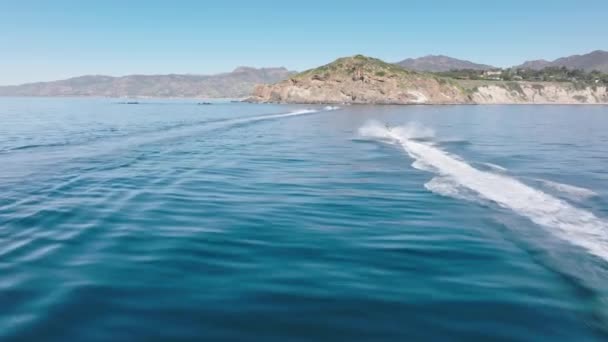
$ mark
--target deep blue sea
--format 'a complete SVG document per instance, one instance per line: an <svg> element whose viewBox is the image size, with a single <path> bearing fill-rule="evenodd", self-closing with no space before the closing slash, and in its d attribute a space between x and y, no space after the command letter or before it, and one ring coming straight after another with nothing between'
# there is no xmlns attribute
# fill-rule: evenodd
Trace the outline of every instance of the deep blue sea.
<svg viewBox="0 0 608 342"><path fill-rule="evenodd" d="M140 100L138 105L120 104L118 99L88 99L1 98L0 103L0 341L462 341L485 340L520 341L606 341L608 337L608 106L353 106L259 105L217 101L212 105L199 105L193 100Z"/></svg>

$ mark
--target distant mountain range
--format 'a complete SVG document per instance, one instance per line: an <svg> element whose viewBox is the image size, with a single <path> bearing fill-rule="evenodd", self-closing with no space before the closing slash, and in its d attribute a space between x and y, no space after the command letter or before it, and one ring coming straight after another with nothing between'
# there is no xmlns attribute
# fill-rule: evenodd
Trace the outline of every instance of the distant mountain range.
<svg viewBox="0 0 608 342"><path fill-rule="evenodd" d="M597 70L603 72L608 73L608 51L597 50L587 54L570 56L557 59L553 61L542 60L535 60L527 61L520 65L514 66L514 68L539 70L548 67L565 67L569 69L582 69L586 71L590 71ZM395 63L407 69L418 71L437 72L443 72L458 69L487 70L497 68L490 65L476 63L441 55L430 55L425 57L415 58L409 58L397 63Z"/></svg>
<svg viewBox="0 0 608 342"><path fill-rule="evenodd" d="M113 97L180 97L203 98L241 98L250 94L255 85L275 83L289 77L294 73L284 68L261 68L239 67L232 72L213 75L198 75L180 74L158 75L132 75L120 77L97 75L82 76L59 81L32 83L15 86L0 86L0 96L90 96Z"/></svg>
<svg viewBox="0 0 608 342"><path fill-rule="evenodd" d="M590 71L597 70L603 72L608 73L608 51L597 50L590 53L581 55L576 55L560 58L553 61L541 60L537 60L527 61L524 63L515 67L516 68L524 68L537 70L549 67L565 67L569 69L582 69L586 71Z"/></svg>
<svg viewBox="0 0 608 342"><path fill-rule="evenodd" d="M213 75L171 74L167 75L133 75L118 77L95 75L82 76L58 81L31 83L14 86L0 86L0 96L88 96L111 97L173 97L196 98L241 98L249 96L257 84L273 84L287 79L296 73L283 68L260 68L240 67L231 72ZM597 50L587 54L571 56L557 59L553 61L541 60L528 61L513 68L542 69L546 67L565 67L572 69L596 70L608 73L608 51ZM492 66L440 55L430 55L423 57L406 59L395 64L406 69L425 72L442 72L459 69L487 70L496 68Z"/></svg>
<svg viewBox="0 0 608 342"><path fill-rule="evenodd" d="M483 64L479 64L442 55L428 55L428 56L417 58L409 58L397 63L396 64L408 69L418 71L439 72L443 72L458 69L487 70L496 68L492 66Z"/></svg>

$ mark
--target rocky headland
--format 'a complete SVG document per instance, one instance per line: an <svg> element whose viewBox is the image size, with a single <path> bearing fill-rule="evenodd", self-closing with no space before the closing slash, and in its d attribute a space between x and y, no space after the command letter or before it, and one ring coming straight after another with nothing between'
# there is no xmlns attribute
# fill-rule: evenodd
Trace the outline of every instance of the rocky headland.
<svg viewBox="0 0 608 342"><path fill-rule="evenodd" d="M567 82L477 81L467 81L444 77L432 73L409 70L396 65L384 62L378 59L358 55L350 57L341 58L329 64L297 74L277 83L257 86L248 101L253 102L328 104L593 104L608 103L608 91L605 85L583 85Z"/></svg>

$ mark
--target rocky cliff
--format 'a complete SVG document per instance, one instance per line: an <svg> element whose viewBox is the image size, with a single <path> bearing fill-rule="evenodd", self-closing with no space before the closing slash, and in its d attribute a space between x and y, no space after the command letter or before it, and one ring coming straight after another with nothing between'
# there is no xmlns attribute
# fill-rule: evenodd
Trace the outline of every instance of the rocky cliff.
<svg viewBox="0 0 608 342"><path fill-rule="evenodd" d="M583 87L575 85L571 83L548 83L509 82L486 85L478 87L471 92L471 97L474 103L481 104L608 104L608 92L606 86L588 87Z"/></svg>
<svg viewBox="0 0 608 342"><path fill-rule="evenodd" d="M374 58L359 55L352 57L341 58L327 65L298 74L276 84L257 86L248 101L253 102L342 104L497 104L554 103L559 104L608 103L608 93L605 86L596 85L592 86L569 83L547 82L510 82L488 81L467 82L442 77L429 73L412 71Z"/></svg>
<svg viewBox="0 0 608 342"><path fill-rule="evenodd" d="M433 103L442 104L471 102L467 95L456 83L432 75L408 70L373 58L358 55L353 57L341 58L327 65L298 74L286 80L273 85L263 85L256 87L250 101L257 102L314 103L332 104L341 103L364 104L412 104Z"/></svg>

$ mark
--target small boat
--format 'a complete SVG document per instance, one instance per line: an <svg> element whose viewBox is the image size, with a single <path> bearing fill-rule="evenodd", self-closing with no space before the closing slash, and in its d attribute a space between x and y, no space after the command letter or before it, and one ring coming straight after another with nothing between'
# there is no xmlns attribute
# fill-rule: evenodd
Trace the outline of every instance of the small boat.
<svg viewBox="0 0 608 342"><path fill-rule="evenodd" d="M199 102L198 105L212 105L212 103L208 102Z"/></svg>

